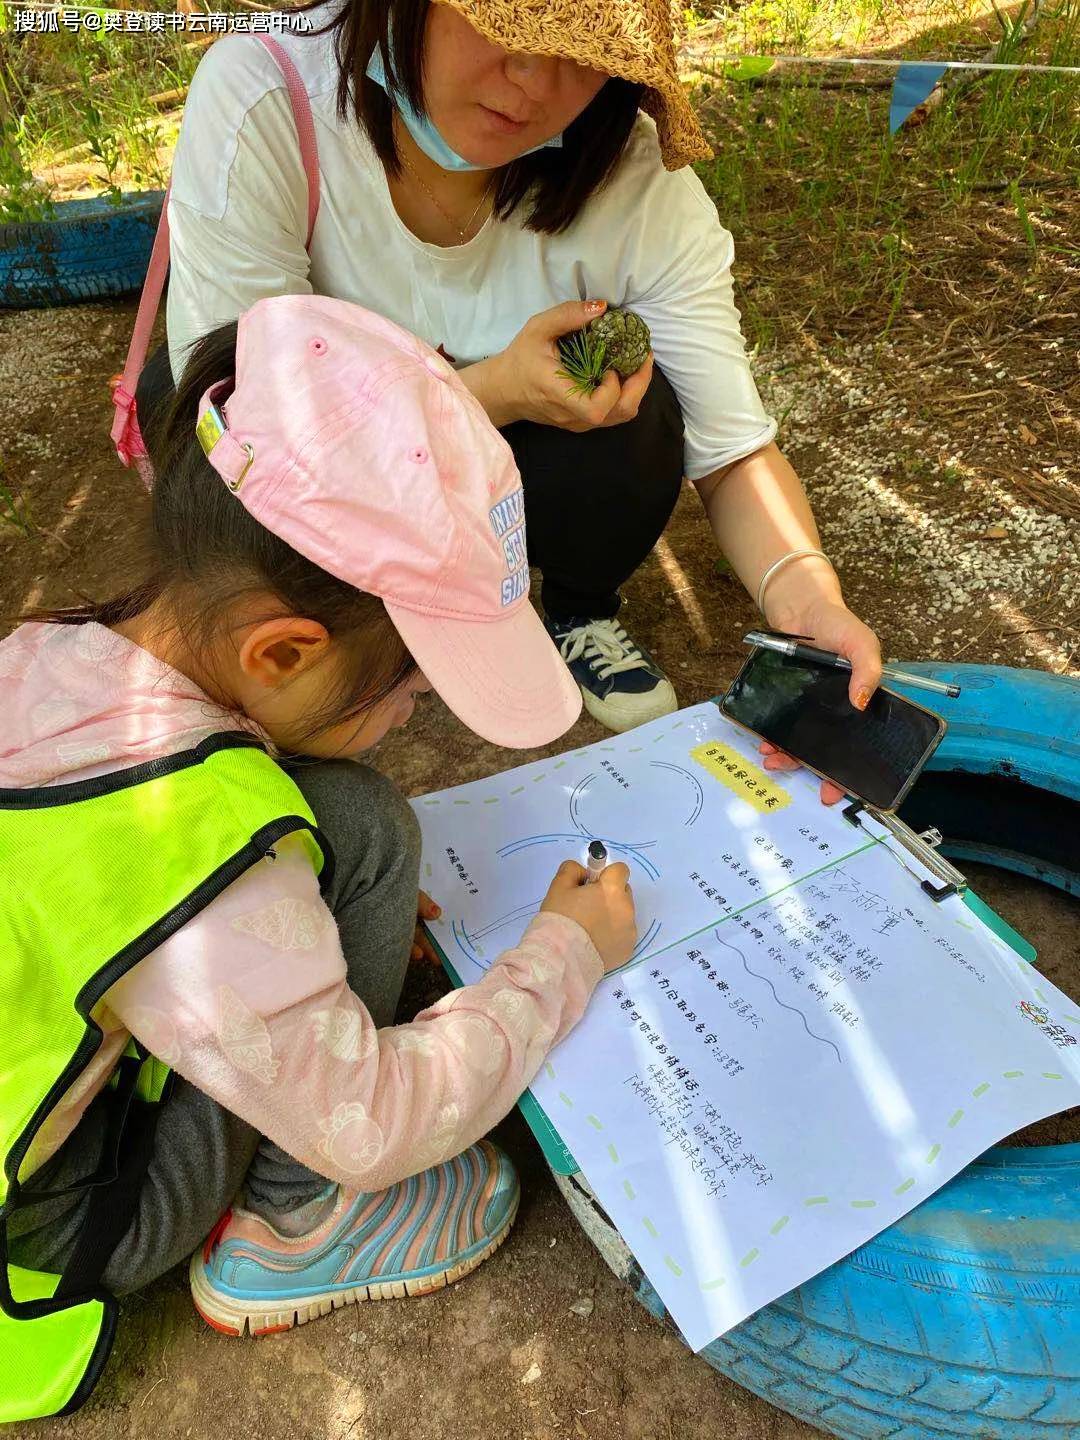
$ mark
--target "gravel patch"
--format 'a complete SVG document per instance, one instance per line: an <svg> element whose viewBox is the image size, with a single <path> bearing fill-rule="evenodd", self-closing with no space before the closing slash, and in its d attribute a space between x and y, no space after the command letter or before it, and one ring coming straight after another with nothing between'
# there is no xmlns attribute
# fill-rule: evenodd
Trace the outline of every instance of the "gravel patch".
<svg viewBox="0 0 1080 1440"><path fill-rule="evenodd" d="M998 396L991 394L965 418L966 435L916 412L947 400L960 384L977 390L1009 389L1007 370L929 366L917 375L922 404L899 392L897 379L912 363L908 346L848 345L842 359L793 347L767 357L756 376L768 411L782 419L780 443L800 473L814 504L824 546L841 569L846 585L872 597L888 586L890 630L920 639L924 658L948 658L996 623L1015 633L1019 649L1042 669L1069 670L1076 645L1062 621L1080 608L1080 523L1029 503L980 463L1002 458L1002 446L1013 437ZM1069 478L1062 463L1028 458L1047 485ZM1042 626L1045 606L1053 605L1053 624ZM1042 343L1052 353L1060 340Z"/></svg>

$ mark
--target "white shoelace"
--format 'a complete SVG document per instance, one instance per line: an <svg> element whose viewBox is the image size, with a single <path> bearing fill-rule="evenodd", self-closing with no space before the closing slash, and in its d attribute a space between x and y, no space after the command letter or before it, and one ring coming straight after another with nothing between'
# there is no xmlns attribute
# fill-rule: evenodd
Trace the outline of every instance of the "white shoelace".
<svg viewBox="0 0 1080 1440"><path fill-rule="evenodd" d="M647 667L649 663L629 638L622 626L614 619L593 620L569 631L560 643L560 652L568 664L584 656L593 671L597 672L600 679L606 679L612 675L634 669Z"/></svg>

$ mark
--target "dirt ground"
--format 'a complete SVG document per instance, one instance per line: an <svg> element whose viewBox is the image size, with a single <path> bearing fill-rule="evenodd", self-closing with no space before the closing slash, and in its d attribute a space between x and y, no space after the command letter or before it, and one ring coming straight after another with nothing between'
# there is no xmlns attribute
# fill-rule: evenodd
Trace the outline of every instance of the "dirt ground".
<svg viewBox="0 0 1080 1440"><path fill-rule="evenodd" d="M608 1272L565 1208L521 1119L515 1114L496 1132L521 1169L524 1195L517 1226L499 1254L458 1287L428 1299L353 1308L273 1340L232 1342L213 1334L192 1312L182 1270L126 1303L115 1358L90 1406L47 1431L81 1440L148 1433L164 1437L420 1436L496 1440L799 1440L817 1433L717 1375L646 1314ZM812 492L826 547L836 555L851 605L877 627L889 657L947 656L1076 672L1079 514L1045 503L1049 482L1075 451L1056 398L1033 420L1031 389L1060 398L1075 381L1075 359L1050 326L1019 339L1020 352L977 375L969 354L913 385L920 359L917 347L823 349L810 337L758 367L767 405L785 418L781 441ZM53 311L0 313L0 438L6 481L23 498L27 534L0 524L0 614L118 587L136 564L133 538L143 500L135 476L119 466L109 446L108 376L121 368L134 316L134 301ZM668 670L685 705L706 698L729 681L745 652L739 638L753 618L751 602L718 562L694 492L686 491L663 542L626 588L625 624ZM432 698L407 731L384 743L375 760L412 795L535 758L497 750L472 737ZM974 888L1039 947L1042 970L1067 993L1079 997L1077 902L1034 884L980 870ZM1037 432L1040 485L1028 496L995 488L994 465L1030 447L1019 426ZM1021 1142L1050 1143L1080 1138L1080 1116L1075 1111L1024 1132ZM600 739L601 729L586 717L556 749ZM406 999L417 1005L436 980L417 971ZM994 388L993 433L981 406L964 398Z"/></svg>

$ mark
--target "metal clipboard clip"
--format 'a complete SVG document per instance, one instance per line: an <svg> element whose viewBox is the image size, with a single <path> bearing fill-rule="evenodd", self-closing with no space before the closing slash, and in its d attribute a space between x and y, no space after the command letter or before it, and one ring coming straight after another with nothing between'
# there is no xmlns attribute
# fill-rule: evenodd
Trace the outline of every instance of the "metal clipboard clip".
<svg viewBox="0 0 1080 1440"><path fill-rule="evenodd" d="M860 812L864 812L880 825L926 868L942 882L939 886L916 875L923 889L936 903L953 894L963 895L969 886L966 877L937 851L943 839L941 833L933 827L918 834L894 815L867 806L861 801L851 801L842 811L844 818L856 826L861 826Z"/></svg>

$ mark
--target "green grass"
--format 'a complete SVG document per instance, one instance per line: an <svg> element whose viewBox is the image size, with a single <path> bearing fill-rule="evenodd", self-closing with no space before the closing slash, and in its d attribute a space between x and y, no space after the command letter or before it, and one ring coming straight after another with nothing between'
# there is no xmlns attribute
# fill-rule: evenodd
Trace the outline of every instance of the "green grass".
<svg viewBox="0 0 1080 1440"><path fill-rule="evenodd" d="M1075 185L1080 141L1080 85L1062 76L986 75L954 85L924 125L887 135L888 88L834 85L849 72L817 69L772 79L705 78L694 95L717 155L696 168L736 241L739 302L752 351L773 345L781 329L856 323L886 337L921 306L953 304L958 283L954 234L970 230L992 238L995 263L1009 270L1016 285L1045 290L1074 275L1079 254L1058 197ZM177 121L166 122L150 97L186 87L204 50L184 45L191 35L62 32L24 37L0 31L0 222L47 214L49 193L38 177L71 150L93 166L99 192L117 200L126 188L164 188ZM1021 40L1028 0L996 13L975 0L840 0L703 0L684 11L690 38L706 39L716 53L866 53L971 57L996 40L999 59L1080 64L1080 0L1047 3L1033 37ZM172 10L171 0L151 0L159 9Z"/></svg>
<svg viewBox="0 0 1080 1440"><path fill-rule="evenodd" d="M791 0L749 0L745 5L719 3L692 5L683 13L691 32L705 20L721 20L726 38L738 42L730 48L754 51L763 48L801 53L841 45L860 45L875 27L903 18L907 8L901 0Z"/></svg>
<svg viewBox="0 0 1080 1440"><path fill-rule="evenodd" d="M0 532L5 530L14 531L23 536L30 536L35 528L26 492L14 490L6 481L3 472L3 461L0 457Z"/></svg>
<svg viewBox="0 0 1080 1440"><path fill-rule="evenodd" d="M1080 86L1067 76L988 74L947 88L945 98L923 125L887 134L888 88L824 88L818 81L827 74L832 86L849 71L815 69L806 81L790 72L772 84L721 78L703 80L695 95L717 157L695 167L737 243L741 305L749 340L758 349L773 342L779 312L798 322L812 310L821 318L872 312L880 335L888 334L918 292L921 301L954 280L954 255L944 243L943 230L984 220L1002 232L1002 263L1034 276L1054 257L1075 261L1078 252L1060 237L1070 228L1054 198L1075 186L1080 145ZM902 12L895 0L816 5L804 0L753 0L729 16L715 37L715 51L728 54L760 50L833 53L863 46L870 33ZM928 11L919 34L872 50L968 58L997 40L997 59L1067 65L1080 64L1080 0L1062 0L1046 9L1032 37L1022 45L1019 37L1024 8L997 17L990 35L962 23L960 0L942 0Z"/></svg>
<svg viewBox="0 0 1080 1440"><path fill-rule="evenodd" d="M186 89L203 50L185 45L197 36L169 33L66 32L62 27L58 34L15 35L11 30L0 32L0 222L36 219L48 214L52 192L40 172L55 164L76 159L94 165L97 192L118 201L123 190L165 187L177 124L167 125L150 97L166 92ZM172 12L165 0L154 0L143 7Z"/></svg>

